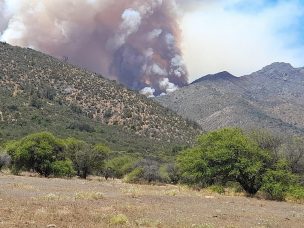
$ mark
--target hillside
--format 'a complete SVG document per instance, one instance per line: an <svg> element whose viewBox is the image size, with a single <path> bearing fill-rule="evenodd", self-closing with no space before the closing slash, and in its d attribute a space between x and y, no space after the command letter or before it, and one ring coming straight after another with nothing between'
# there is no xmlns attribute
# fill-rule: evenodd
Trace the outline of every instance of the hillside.
<svg viewBox="0 0 304 228"><path fill-rule="evenodd" d="M112 81L106 79L99 75L92 73L31 49L15 47L0 42L0 141L19 137L29 133L44 130L49 130L63 136L75 136L93 142L105 142L118 149L126 149L141 151L151 151L155 145L161 151L175 144L188 144L199 131L198 127L186 121L176 114L151 100Z"/></svg>
<svg viewBox="0 0 304 228"><path fill-rule="evenodd" d="M246 128L266 128L284 133L304 135L304 68L293 68L290 64L282 63L274 63L253 74L240 77L235 77L227 72L223 72L215 75L210 75L200 78L190 85L183 88L169 95L157 98L158 102L183 116L199 123L204 130L211 130L229 126L234 126Z"/></svg>

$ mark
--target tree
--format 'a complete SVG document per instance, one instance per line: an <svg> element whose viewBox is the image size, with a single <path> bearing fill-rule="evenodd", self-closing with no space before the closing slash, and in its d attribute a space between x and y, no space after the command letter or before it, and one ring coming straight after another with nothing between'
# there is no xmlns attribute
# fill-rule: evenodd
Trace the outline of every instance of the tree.
<svg viewBox="0 0 304 228"><path fill-rule="evenodd" d="M186 150L179 155L177 159L177 165L179 168L181 173L181 177L184 182L191 184L198 184L202 186L216 184L224 184L230 181L237 181L247 193L254 194L261 188L263 175L271 164L271 157L269 152L260 148L257 143L247 137L242 130L235 128L227 128L201 135L198 139L198 143L194 148Z"/></svg>
<svg viewBox="0 0 304 228"><path fill-rule="evenodd" d="M289 163L291 167L293 173L302 174L304 173L304 138L296 137L291 137L293 138L289 138L285 144L281 146L281 152L283 156Z"/></svg>
<svg viewBox="0 0 304 228"><path fill-rule="evenodd" d="M284 142L283 138L280 135L272 133L264 129L256 129L251 131L246 135L251 139L256 143L257 143L260 148L264 150L268 150L271 154L274 160L274 163L280 159L280 155L279 154L280 148Z"/></svg>
<svg viewBox="0 0 304 228"><path fill-rule="evenodd" d="M7 150L12 159L12 164L13 168L17 173L21 170L25 170L29 171L32 170L46 177L52 174L52 163L59 160L64 160L64 152L65 146L63 142L52 134L47 132L38 133L29 135L23 138L19 141L14 141L7 144Z"/></svg>
<svg viewBox="0 0 304 228"><path fill-rule="evenodd" d="M67 157L72 161L77 172L77 175L86 180L87 176L93 172L100 173L102 172L104 167L104 163L106 159L109 155L111 151L108 147L102 144L99 144L93 147L85 142L83 141L72 138L68 138L65 142L67 146Z"/></svg>

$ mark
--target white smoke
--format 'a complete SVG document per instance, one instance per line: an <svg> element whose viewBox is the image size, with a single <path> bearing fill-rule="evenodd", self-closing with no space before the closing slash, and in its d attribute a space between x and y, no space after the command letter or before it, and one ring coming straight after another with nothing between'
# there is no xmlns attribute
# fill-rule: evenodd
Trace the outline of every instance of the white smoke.
<svg viewBox="0 0 304 228"><path fill-rule="evenodd" d="M150 87L147 87L143 88L140 92L140 94L142 94L150 98L155 97L154 93L155 93L156 90Z"/></svg>
<svg viewBox="0 0 304 228"><path fill-rule="evenodd" d="M175 84L171 83L168 78L165 78L161 80L160 83L160 87L164 90L165 90L167 94L170 93L171 93L177 90L178 88Z"/></svg>

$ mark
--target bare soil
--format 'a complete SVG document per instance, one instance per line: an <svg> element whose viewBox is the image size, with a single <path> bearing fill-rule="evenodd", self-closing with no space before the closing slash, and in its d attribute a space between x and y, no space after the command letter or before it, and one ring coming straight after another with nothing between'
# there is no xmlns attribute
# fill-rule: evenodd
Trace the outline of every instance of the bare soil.
<svg viewBox="0 0 304 228"><path fill-rule="evenodd" d="M88 180L73 179L69 180L63 179L50 179L35 177L0 174L0 227L121 227L193 227L197 228L204 227L289 227L304 227L304 205L285 202L268 201L255 198L249 198L244 196L220 195L206 191L195 191L182 186L174 186L170 185L162 186L137 185L127 184L119 180L106 181L101 178L92 178Z"/></svg>

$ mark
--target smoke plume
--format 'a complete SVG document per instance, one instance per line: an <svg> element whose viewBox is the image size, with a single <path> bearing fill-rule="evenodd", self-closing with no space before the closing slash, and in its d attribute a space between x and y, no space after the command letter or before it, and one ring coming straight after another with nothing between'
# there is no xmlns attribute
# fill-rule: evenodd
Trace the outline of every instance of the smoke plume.
<svg viewBox="0 0 304 228"><path fill-rule="evenodd" d="M154 96L174 91L179 87L187 84L187 70L184 64L180 47L181 37L181 32L178 25L178 4L185 4L185 0L79 0L0 0L0 32L1 40L16 45L33 48L57 57L67 56L70 62L102 74L118 81L132 89L136 89L149 96Z"/></svg>

